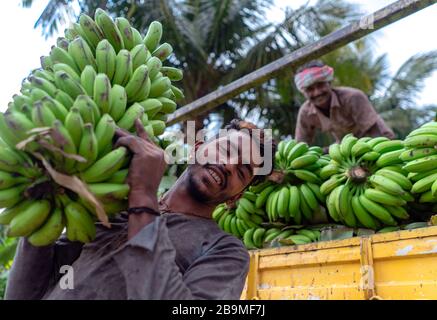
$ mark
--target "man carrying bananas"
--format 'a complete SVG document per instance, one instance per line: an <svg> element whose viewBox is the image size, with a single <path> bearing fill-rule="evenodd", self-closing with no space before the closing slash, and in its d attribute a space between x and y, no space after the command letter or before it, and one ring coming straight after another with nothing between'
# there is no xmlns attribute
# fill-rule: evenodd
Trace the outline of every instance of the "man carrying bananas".
<svg viewBox="0 0 437 320"><path fill-rule="evenodd" d="M299 111L295 135L295 139L302 142L312 143L317 129L321 130L321 132L328 132L333 136L337 143L347 134L351 133L358 138L365 137L374 137L383 136L393 139L394 135L393 131L385 124L383 120L376 112L366 95L361 91L357 89L346 87L332 87L331 83L334 79L334 70L320 61L312 61L299 68L295 77L295 84L308 100L302 105Z"/></svg>
<svg viewBox="0 0 437 320"><path fill-rule="evenodd" d="M85 245L71 242L62 237L53 245L42 247L33 247L25 238L21 238L8 282L6 295L7 299L174 299L240 299L248 270L249 258L247 251L240 240L222 231L210 217L217 204L235 202L247 187L263 178L257 171L262 160L275 154L274 145L270 154L263 154L266 139L262 133L260 140L251 133L256 127L249 123L237 120L231 123L225 136L218 137L208 142L196 142L194 155L201 152L221 154L224 161L190 164L171 190L158 202L156 194L166 167L164 152L150 140L138 119L136 123L137 136L118 129L116 146L125 146L132 152L132 158L127 181L130 187L128 211L121 213L111 221L110 230L97 222L97 235L94 241ZM66 285L67 278L62 273L66 266L72 272L71 283ZM246 145L256 146L247 158L243 151Z"/></svg>

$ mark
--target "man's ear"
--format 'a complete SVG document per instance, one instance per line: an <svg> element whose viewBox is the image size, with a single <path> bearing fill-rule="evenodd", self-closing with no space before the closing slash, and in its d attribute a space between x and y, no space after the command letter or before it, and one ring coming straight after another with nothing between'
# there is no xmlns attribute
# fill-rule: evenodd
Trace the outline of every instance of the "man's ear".
<svg viewBox="0 0 437 320"><path fill-rule="evenodd" d="M226 205L230 208L235 208L236 206L236 202L242 197L243 193L243 192L240 193L234 196L226 201Z"/></svg>

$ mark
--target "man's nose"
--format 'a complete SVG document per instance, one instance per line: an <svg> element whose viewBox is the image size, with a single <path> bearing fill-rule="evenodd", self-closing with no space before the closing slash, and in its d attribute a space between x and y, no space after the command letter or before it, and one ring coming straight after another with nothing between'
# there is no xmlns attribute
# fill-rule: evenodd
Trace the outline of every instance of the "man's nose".
<svg viewBox="0 0 437 320"><path fill-rule="evenodd" d="M312 95L314 97L318 96L323 93L323 90L317 87L318 88L314 88Z"/></svg>

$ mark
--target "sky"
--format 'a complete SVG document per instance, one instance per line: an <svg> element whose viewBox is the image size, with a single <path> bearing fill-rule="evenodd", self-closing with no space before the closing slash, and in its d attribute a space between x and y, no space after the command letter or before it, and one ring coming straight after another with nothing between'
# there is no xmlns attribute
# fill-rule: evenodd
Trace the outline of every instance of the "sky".
<svg viewBox="0 0 437 320"><path fill-rule="evenodd" d="M4 111L7 107L8 102L12 100L12 95L19 92L21 81L28 75L31 70L40 67L40 56L48 54L51 46L55 44L57 35L45 40L41 33L41 29L34 29L34 24L48 1L44 0L35 1L34 5L30 10L19 7L20 0L9 0L0 2L0 30L3 43L0 53L0 68L1 72L0 83L0 111ZM392 72L394 72L412 55L437 49L437 42L432 40L432 30L437 30L437 4L374 33L376 37L375 49L378 55L387 52ZM437 71L428 81L419 102L421 104L428 104L437 103ZM350 0L350 2L361 4L363 13L370 13L394 2L394 0ZM282 14L281 8L290 4L294 7L305 4L308 0L276 0L277 6L268 16L272 19L279 19Z"/></svg>

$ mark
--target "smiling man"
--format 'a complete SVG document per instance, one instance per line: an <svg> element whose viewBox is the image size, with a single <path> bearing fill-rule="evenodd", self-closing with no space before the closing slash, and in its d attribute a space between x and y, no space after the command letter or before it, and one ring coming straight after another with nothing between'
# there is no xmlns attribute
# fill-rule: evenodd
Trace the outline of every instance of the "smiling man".
<svg viewBox="0 0 437 320"><path fill-rule="evenodd" d="M298 68L295 78L295 82L297 87L304 95L308 100L300 107L297 123L295 135L296 140L312 144L315 134L317 128L322 132L330 133L338 143L346 135L351 133L360 138L366 136L371 137L384 136L391 139L394 138L394 133L384 122L382 118L378 115L368 98L363 92L357 89L346 87L332 87L331 83L334 79L334 70L320 61L313 61Z"/></svg>
<svg viewBox="0 0 437 320"><path fill-rule="evenodd" d="M214 209L219 203L236 201L247 187L263 178L257 174L260 163L275 153L273 142L261 134L259 140L254 133L255 125L235 119L228 127L228 133L205 143L199 141L195 147L195 163L190 165L170 190L158 201L156 194L166 167L164 151L150 141L140 122L136 122L137 136L119 130L116 145L128 147L133 155L129 171L128 182L130 186L129 209L112 220L111 230L97 224L97 238L92 242L84 245L61 239L55 244L47 247L33 247L25 238L21 239L8 282L6 299L229 299L240 299L248 269L249 257L246 249L240 240L220 230L211 217ZM71 266L70 286L62 285L65 280L60 271L63 266ZM265 143L272 143L271 154L264 154ZM256 146L247 155L243 146ZM197 159L208 160L203 163Z"/></svg>

